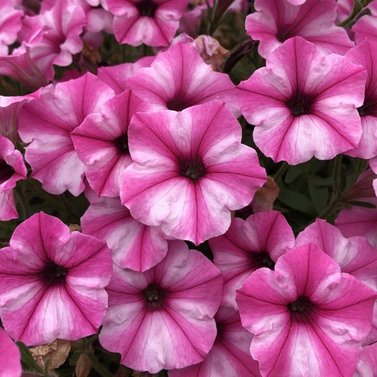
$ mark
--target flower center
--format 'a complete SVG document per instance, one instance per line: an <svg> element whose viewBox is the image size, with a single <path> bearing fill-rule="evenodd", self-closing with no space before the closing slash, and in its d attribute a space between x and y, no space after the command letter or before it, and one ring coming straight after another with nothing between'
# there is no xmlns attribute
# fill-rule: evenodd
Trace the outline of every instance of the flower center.
<svg viewBox="0 0 377 377"><path fill-rule="evenodd" d="M291 31L289 25L280 27L277 32L276 37L278 40L278 41L282 43L288 39L294 36Z"/></svg>
<svg viewBox="0 0 377 377"><path fill-rule="evenodd" d="M309 114L311 111L313 101L313 97L298 90L292 95L292 96L286 103L286 104L291 111L293 115L293 116L297 117L305 114Z"/></svg>
<svg viewBox="0 0 377 377"><path fill-rule="evenodd" d="M65 267L61 266L58 265L53 262L49 262L42 273L42 276L46 284L59 284L64 282L67 274L67 270Z"/></svg>
<svg viewBox="0 0 377 377"><path fill-rule="evenodd" d="M313 305L309 298L305 296L300 296L294 302L287 304L288 310L295 316L296 320L297 318L302 319L309 315L313 308Z"/></svg>
<svg viewBox="0 0 377 377"><path fill-rule="evenodd" d="M377 98L374 98L376 97L370 95L366 95L365 98L363 105L357 109L358 111L360 116L365 116L369 115L373 116L377 116Z"/></svg>
<svg viewBox="0 0 377 377"><path fill-rule="evenodd" d="M114 143L119 153L124 154L129 154L128 139L128 138L127 134L124 134L114 140Z"/></svg>
<svg viewBox="0 0 377 377"><path fill-rule="evenodd" d="M178 97L174 97L176 98L171 99L166 105L169 110L177 111L181 111L191 106L191 104L186 100Z"/></svg>
<svg viewBox="0 0 377 377"><path fill-rule="evenodd" d="M4 183L5 182L11 178L15 172L15 170L2 159L0 159L0 184Z"/></svg>
<svg viewBox="0 0 377 377"><path fill-rule="evenodd" d="M153 283L148 285L148 287L143 290L142 293L145 300L148 308L151 310L156 310L162 308L166 294L159 286Z"/></svg>
<svg viewBox="0 0 377 377"><path fill-rule="evenodd" d="M179 171L181 175L190 179L195 182L197 181L206 174L206 168L201 158L197 157L197 158L190 160L186 160L180 161L179 166Z"/></svg>
<svg viewBox="0 0 377 377"><path fill-rule="evenodd" d="M273 270L275 265L275 262L271 259L269 254L268 253L264 251L265 252L258 252L252 253L252 257L253 267L261 268L262 267L266 267Z"/></svg>
<svg viewBox="0 0 377 377"><path fill-rule="evenodd" d="M143 0L135 4L138 9L141 16L152 17L153 17L158 7L158 6L154 1L148 0Z"/></svg>

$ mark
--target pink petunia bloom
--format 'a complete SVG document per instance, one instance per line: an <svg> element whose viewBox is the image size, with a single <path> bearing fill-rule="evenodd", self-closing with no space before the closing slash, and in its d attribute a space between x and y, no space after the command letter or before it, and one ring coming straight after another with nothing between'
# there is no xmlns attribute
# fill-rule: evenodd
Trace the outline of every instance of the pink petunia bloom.
<svg viewBox="0 0 377 377"><path fill-rule="evenodd" d="M106 0L107 6L110 12L114 14L114 20L113 27L115 36L118 42L125 43L135 46L142 44L153 46L168 46L172 40L179 25L179 21L188 5L188 0Z"/></svg>
<svg viewBox="0 0 377 377"><path fill-rule="evenodd" d="M125 171L121 185L121 202L128 207L133 217L147 225L160 227L167 237L193 241L197 245L206 240L222 234L229 228L231 220L231 211L245 207L252 199L255 192L266 180L265 171L259 164L256 152L251 148L241 144L241 127L224 105L218 101L192 107L181 112L165 111L154 113L139 113L135 115L128 130L129 148L133 162Z"/></svg>
<svg viewBox="0 0 377 377"><path fill-rule="evenodd" d="M100 196L106 196L115 197L119 196L120 180L121 175L126 167L132 162L129 152L127 131L133 115L137 112L147 111L150 107L149 105L136 96L131 91L127 90L121 94L108 100L99 110L99 112L88 115L80 126L74 129L71 136L75 149L79 158L85 165L85 175L92 189Z"/></svg>
<svg viewBox="0 0 377 377"><path fill-rule="evenodd" d="M4 56L8 55L8 46L16 42L17 38L17 34L22 27L22 23L21 19L23 16L23 11L15 8L11 1L7 0L2 0L0 7L0 56Z"/></svg>
<svg viewBox="0 0 377 377"><path fill-rule="evenodd" d="M218 72L214 72L210 66L204 62L195 48L191 43L178 43L158 55L152 64L150 68L141 69L134 77L130 78L128 83L130 88L141 98L147 102L154 104L156 109L167 109L180 111L191 106L211 101L216 99L225 102L233 111L237 112L239 105L236 90L228 75Z"/></svg>
<svg viewBox="0 0 377 377"><path fill-rule="evenodd" d="M152 56L146 56L133 63L124 63L112 66L100 67L98 70L97 76L106 83L114 90L117 95L121 93L128 88L128 79L136 74L140 69L145 67L149 67L156 57Z"/></svg>
<svg viewBox="0 0 377 377"><path fill-rule="evenodd" d="M41 89L40 98L27 103L20 112L19 123L19 133L24 143L32 143L26 147L26 159L32 167L32 176L41 182L45 190L53 194L61 194L67 189L74 195L78 195L86 188L83 181L84 173L84 165L79 159L73 145L70 134L77 127L82 123L86 116L99 110L107 100L114 95L113 90L94 75L88 73L78 79L51 85Z"/></svg>
<svg viewBox="0 0 377 377"><path fill-rule="evenodd" d="M261 41L258 50L261 55L266 58L278 47L285 41L296 36L300 36L313 43L326 52L330 52L342 54L346 53L348 49L354 46L344 29L335 25L336 13L336 4L335 0L307 0L303 5L294 5L286 0L255 0L254 6L257 11L246 18L246 32L255 40Z"/></svg>
<svg viewBox="0 0 377 377"><path fill-rule="evenodd" d="M348 273L373 289L377 292L377 248L373 247L364 237L355 237L345 238L337 227L328 223L318 218L316 221L305 229L297 236L296 245L299 246L309 243L314 243L323 251L338 263L342 272ZM377 303L376 303L371 331L368 335L368 338L363 341L369 343L377 340Z"/></svg>
<svg viewBox="0 0 377 377"><path fill-rule="evenodd" d="M285 160L290 164L297 164L307 161L314 156L323 160L330 159L338 154L357 146L362 133L360 118L356 108L363 105L366 74L364 67L352 64L348 58L336 54L324 55L311 43L298 36L287 41L269 56L266 66L255 71L250 78L239 85L240 93L241 111L249 123L256 126L253 134L255 143L264 153L275 161Z"/></svg>
<svg viewBox="0 0 377 377"><path fill-rule="evenodd" d="M16 186L17 181L26 178L27 170L21 153L17 150L15 148L11 141L5 137L0 136L0 221L6 221L12 219L18 218L18 215L14 199L13 190Z"/></svg>
<svg viewBox="0 0 377 377"><path fill-rule="evenodd" d="M362 130L362 134L358 147L347 152L347 154L365 159L369 159L377 156L377 86L376 82L377 78L376 68L377 64L377 38L375 42L370 41L366 41L349 51L346 56L352 63L361 65L365 67L367 71L367 77L364 102L362 106L357 109L361 118Z"/></svg>
<svg viewBox="0 0 377 377"><path fill-rule="evenodd" d="M57 218L40 212L27 219L15 229L10 241L10 246L0 250L0 316L5 329L11 337L28 345L38 345L51 342L56 339L75 340L96 333L104 317L107 306L107 294L104 288L109 282L112 274L112 261L110 253L104 242L89 235L85 235L75 231L71 232L68 227Z"/></svg>
<svg viewBox="0 0 377 377"><path fill-rule="evenodd" d="M20 377L22 373L21 360L21 355L19 349L16 345L2 328L0 328L0 351L1 349L0 358L0 377Z"/></svg>
<svg viewBox="0 0 377 377"><path fill-rule="evenodd" d="M128 209L121 204L119 198L97 198L89 207L81 219L82 232L96 237L105 241L112 252L113 258L116 264L121 267L143 272L153 267L165 257L168 249L168 245L159 229L147 226L132 218Z"/></svg>
<svg viewBox="0 0 377 377"><path fill-rule="evenodd" d="M76 54L82 50L83 44L80 36L86 23L86 17L83 7L75 0L56 0L52 7L35 16L26 16L23 22L23 29L20 34L21 39L31 50L33 56L37 56L41 59L49 61L58 66L67 66L72 63L72 55Z"/></svg>
<svg viewBox="0 0 377 377"><path fill-rule="evenodd" d="M133 369L155 373L163 369L182 368L202 361L210 350L216 337L216 324L213 318L220 304L222 288L222 277L220 272L205 256L194 250L190 250L183 241L170 241L167 256L161 263L144 273L125 270L115 266L112 279L107 289L109 296L109 306L99 338L102 346L110 351L121 353L121 363Z"/></svg>
<svg viewBox="0 0 377 377"><path fill-rule="evenodd" d="M249 217L245 220L238 218L233 218L229 230L222 236L210 240L209 242L214 258L214 263L222 271L224 278L224 288L222 305L237 307L235 300L236 290L241 287L244 280L254 271L262 267L267 267L273 269L275 264L279 257L285 253L287 248L293 247L295 243L295 238L292 230L282 214L277 211L259 212Z"/></svg>
<svg viewBox="0 0 377 377"><path fill-rule="evenodd" d="M240 320L238 312L233 309L221 306L215 317L217 328L217 336L213 347L203 362L183 369L169 371L168 376L173 377L258 377L260 376L258 363L251 358L249 351L251 336L242 326Z"/></svg>
<svg viewBox="0 0 377 377"><path fill-rule="evenodd" d="M315 245L310 244L297 247L280 257L275 266L275 272L263 267L251 274L237 294L237 301L243 326L254 335L251 344L250 350L252 357L259 361L261 376L282 377L282 370L286 376L316 376L351 377L358 361L361 349L360 343L370 330L373 307L377 294L372 290L352 276L341 272L338 264Z"/></svg>

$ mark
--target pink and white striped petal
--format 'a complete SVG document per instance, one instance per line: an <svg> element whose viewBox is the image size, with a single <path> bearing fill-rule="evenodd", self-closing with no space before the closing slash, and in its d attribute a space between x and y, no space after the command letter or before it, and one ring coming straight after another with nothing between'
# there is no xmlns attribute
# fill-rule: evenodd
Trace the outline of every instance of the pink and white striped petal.
<svg viewBox="0 0 377 377"><path fill-rule="evenodd" d="M251 336L241 325L238 312L233 309L221 306L215 317L218 333L213 347L203 362L186 368L169 371L169 377L220 377L224 376L231 377L260 377L258 362L252 359L249 353L249 348L251 340Z"/></svg>
<svg viewBox="0 0 377 377"><path fill-rule="evenodd" d="M112 89L94 75L88 73L78 79L52 85L46 87L41 90L40 97L26 104L20 113L19 126L19 132L22 139L25 143L31 143L26 149L26 159L32 167L32 176L41 182L45 190L53 194L60 194L67 190L77 196L84 190L85 186L83 181L84 175L84 165L78 158L73 146L70 133L83 122L86 116L99 110L103 105L114 93Z"/></svg>
<svg viewBox="0 0 377 377"><path fill-rule="evenodd" d="M85 174L89 184L99 196L106 196L115 197L119 196L120 177L124 170L132 161L129 154L127 133L130 122L134 114L138 112L147 111L151 108L149 105L136 96L131 91L127 90L120 94L112 98L103 105L98 113L94 113L87 116L83 123L72 132L71 136L74 146L79 158L85 165Z"/></svg>
<svg viewBox="0 0 377 377"><path fill-rule="evenodd" d="M90 234L107 242L108 247L111 249L115 263L121 267L143 272L153 267L165 257L168 249L168 245L161 233L157 228L150 227L143 224L132 218L128 209L121 205L119 198L101 198L98 202L92 203L81 219L81 224L83 233Z"/></svg>
<svg viewBox="0 0 377 377"><path fill-rule="evenodd" d="M249 276L252 272L262 267L267 267L273 269L275 263L281 255L285 253L287 249L294 246L295 240L293 232L283 215L279 212L275 211L267 211L252 215L245 220L238 218L233 218L229 230L222 236L211 239L209 242L214 258L214 263L222 271L224 278L224 288L222 305L237 307L235 299L237 289L240 288L245 278Z"/></svg>
<svg viewBox="0 0 377 377"><path fill-rule="evenodd" d="M161 110L167 109L179 111L194 105L201 104L214 100L219 100L225 102L234 113L239 115L239 100L234 85L226 74L213 71L210 65L206 64L200 56L192 43L177 43L165 51L159 53L149 68L143 68L134 76L129 81L129 86L140 98L149 103L155 105L155 108Z"/></svg>

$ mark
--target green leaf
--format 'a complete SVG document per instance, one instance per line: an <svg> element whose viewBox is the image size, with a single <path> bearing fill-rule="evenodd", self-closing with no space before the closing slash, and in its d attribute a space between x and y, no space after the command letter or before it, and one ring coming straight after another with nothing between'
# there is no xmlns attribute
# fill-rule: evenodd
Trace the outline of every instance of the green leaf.
<svg viewBox="0 0 377 377"><path fill-rule="evenodd" d="M316 210L311 200L310 200L303 194L286 189L280 191L279 200L289 207L296 210L308 215L315 216L316 214Z"/></svg>

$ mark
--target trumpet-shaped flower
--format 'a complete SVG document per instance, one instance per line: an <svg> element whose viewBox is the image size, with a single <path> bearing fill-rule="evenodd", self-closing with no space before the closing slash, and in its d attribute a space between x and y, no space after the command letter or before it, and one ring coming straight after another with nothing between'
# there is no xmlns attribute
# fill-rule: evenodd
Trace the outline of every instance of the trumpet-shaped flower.
<svg viewBox="0 0 377 377"><path fill-rule="evenodd" d="M317 219L314 223L309 226L299 234L296 241L296 245L303 245L311 242L315 244L338 263L342 272L348 273L373 289L377 292L377 248L373 247L364 237L353 237L347 238L342 235L339 229L323 220ZM371 330L367 339L363 342L373 342L377 341L377 305L376 303Z"/></svg>
<svg viewBox="0 0 377 377"><path fill-rule="evenodd" d="M121 94L108 100L99 110L99 112L88 115L80 126L73 130L71 137L76 151L79 158L85 165L85 174L90 186L100 196L106 196L115 197L119 196L120 177L124 170L132 161L129 154L128 137L127 132L131 119L136 112L147 111L149 108L148 104L143 101L128 90Z"/></svg>
<svg viewBox="0 0 377 377"><path fill-rule="evenodd" d="M315 245L310 244L296 247L278 259L274 272L264 267L252 273L237 294L237 301L243 326L253 334L250 350L252 357L259 361L262 376L281 376L283 371L286 376L314 376L351 377L356 367L361 351L361 342L368 333L371 325L373 307L377 293L349 274L341 273L339 265Z"/></svg>
<svg viewBox="0 0 377 377"><path fill-rule="evenodd" d="M135 46L139 45L143 43L150 46L168 46L173 38L185 10L188 4L189 0L106 0L107 6L110 12L114 14L114 18L113 27L115 36L118 42L125 43Z"/></svg>
<svg viewBox="0 0 377 377"><path fill-rule="evenodd" d="M246 29L248 34L255 40L260 41L258 51L265 58L285 41L296 36L302 37L314 43L319 47L327 52L331 52L343 54L347 52L353 45L344 29L335 25L337 3L333 0L307 0L304 4L298 5L299 2L303 3L303 1L271 0L255 0L254 6L257 11L246 18Z"/></svg>
<svg viewBox="0 0 377 377"><path fill-rule="evenodd" d="M181 368L201 362L212 348L216 335L216 324L213 318L220 304L222 288L222 277L220 272L205 256L194 250L189 250L183 241L169 241L169 250L165 259L154 267L144 273L127 270L114 266L114 273L108 288L109 306L100 335L100 342L104 348L121 354L121 363L133 369L155 373L163 369Z"/></svg>
<svg viewBox="0 0 377 377"><path fill-rule="evenodd" d="M188 240L198 244L208 239L222 234L229 228L231 220L231 211L244 207L250 203L256 190L266 181L265 170L260 167L256 153L253 149L241 144L241 127L221 102L213 101L206 104L192 107L181 112L168 111L140 113L135 114L128 131L129 147L133 163L128 167L123 175L121 186L121 194L122 204L129 208L132 216L147 225L160 227L167 237Z"/></svg>
<svg viewBox="0 0 377 377"><path fill-rule="evenodd" d="M164 52L160 52L149 68L141 69L136 75L129 79L128 85L138 96L147 102L154 105L156 109L167 109L179 111L198 104L202 104L216 99L225 102L234 112L238 112L239 107L237 93L234 85L226 74L213 71L210 65L205 63L195 48L192 43L177 43Z"/></svg>
<svg viewBox="0 0 377 377"><path fill-rule="evenodd" d="M287 248L293 247L295 242L295 238L292 230L282 214L276 211L270 211L266 212L262 212L252 215L245 220L238 218L233 218L229 230L222 236L210 240L209 242L214 258L214 263L223 273L224 279L223 306L236 306L235 298L237 289L240 288L244 280L254 271L262 267L267 267L273 269L275 264L279 257L285 253Z"/></svg>
<svg viewBox="0 0 377 377"><path fill-rule="evenodd" d="M250 124L256 125L253 136L255 143L264 153L275 161L286 160L290 165L305 162L314 156L320 159L330 159L340 153L356 147L361 137L362 129L359 115L356 109L363 105L366 75L364 66L352 64L348 58L336 54L324 55L311 43L298 36L287 41L269 56L266 66L255 71L250 78L240 84L241 111Z"/></svg>
<svg viewBox="0 0 377 377"><path fill-rule="evenodd" d="M85 235L75 231L71 232L68 227L58 219L40 212L27 219L16 228L10 241L10 246L0 249L0 316L5 329L11 337L28 345L37 345L49 343L56 339L75 340L96 333L104 317L107 306L107 294L104 288L109 282L112 274L112 261L110 252L105 243L89 235Z"/></svg>
<svg viewBox="0 0 377 377"><path fill-rule="evenodd" d="M32 176L41 182L45 190L53 194L61 194L67 189L74 195L79 195L85 188L83 180L84 176L84 164L79 160L71 139L71 132L82 123L86 116L99 110L107 100L114 95L113 90L94 75L88 73L78 79L47 86L41 90L39 99L32 100L24 106L19 116L19 132L22 139L25 143L32 143L27 146L25 156L32 168Z"/></svg>

